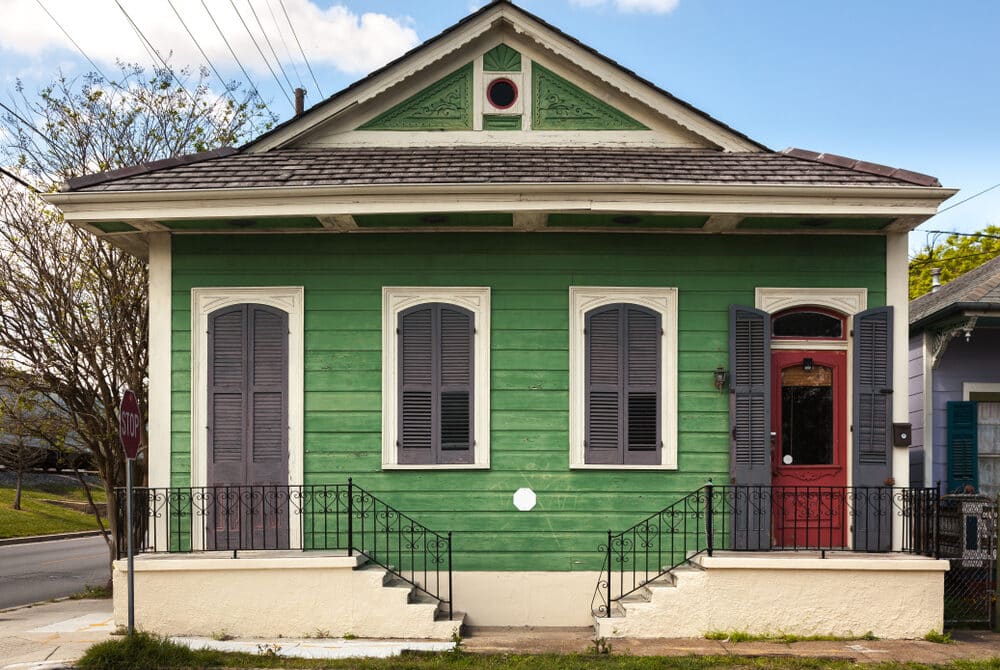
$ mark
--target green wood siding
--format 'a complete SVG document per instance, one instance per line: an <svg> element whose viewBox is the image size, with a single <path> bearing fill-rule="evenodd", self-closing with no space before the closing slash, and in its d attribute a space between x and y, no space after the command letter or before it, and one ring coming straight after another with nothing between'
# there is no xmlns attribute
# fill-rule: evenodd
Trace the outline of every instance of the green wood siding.
<svg viewBox="0 0 1000 670"><path fill-rule="evenodd" d="M885 239L871 236L840 237L664 235L444 233L432 234L249 236L177 236L173 242L172 482L187 486L190 472L190 288L198 286L304 285L305 289L305 478L307 483L341 482L351 475L362 486L434 529L455 531L456 570L598 570L602 557L596 550L607 530L625 528L713 478L719 483L728 479L728 394L715 391L712 373L719 364L728 367L728 305L753 303L756 286L823 287L867 287L870 307L885 304ZM381 289L383 285L490 286L492 290L491 469L487 471L381 471ZM676 286L679 290L679 469L675 471L568 470L568 286ZM515 489L526 486L536 490L539 505L531 512L517 512L511 501Z"/></svg>

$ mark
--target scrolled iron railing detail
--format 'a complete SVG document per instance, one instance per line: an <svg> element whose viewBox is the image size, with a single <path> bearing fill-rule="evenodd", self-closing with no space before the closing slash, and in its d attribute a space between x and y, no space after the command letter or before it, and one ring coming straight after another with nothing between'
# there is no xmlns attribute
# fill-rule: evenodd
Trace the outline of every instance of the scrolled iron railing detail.
<svg viewBox="0 0 1000 670"><path fill-rule="evenodd" d="M833 550L875 553L892 551L892 537L902 538L895 551L932 556L937 556L939 496L936 488L845 487L809 486L791 487L716 485L710 483L621 532L608 531L607 541L598 546L605 560L592 602L592 612L598 616L610 616L616 602L702 553L711 556L716 550L743 551L819 551L822 556Z"/></svg>
<svg viewBox="0 0 1000 670"><path fill-rule="evenodd" d="M236 558L241 551L290 549L315 550L344 550L350 555L360 554L439 602L450 618L453 614L452 579L452 535L432 531L349 480L346 484L133 488L133 509L137 514L133 528L135 553L160 553L228 551ZM126 489L118 488L115 492L120 528L125 528Z"/></svg>

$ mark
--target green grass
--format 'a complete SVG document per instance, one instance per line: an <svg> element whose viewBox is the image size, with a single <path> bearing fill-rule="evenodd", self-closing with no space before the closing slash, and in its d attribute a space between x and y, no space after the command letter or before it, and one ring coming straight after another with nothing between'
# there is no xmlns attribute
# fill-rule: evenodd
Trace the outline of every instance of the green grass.
<svg viewBox="0 0 1000 670"><path fill-rule="evenodd" d="M502 655L467 653L408 653L398 657L383 659L308 660L281 657L273 654L277 645L262 648L260 654L228 653L209 650L193 650L148 634L138 633L133 637L101 643L90 648L76 666L82 670L123 670L161 668L275 668L379 670L574 670L581 669L616 670L710 670L716 668L795 670L854 670L858 666L851 661L825 658L720 656L648 657L609 654L521 655ZM945 670L1000 670L1000 658L981 661L960 661L937 665L902 664L890 662L865 664L866 670L915 670L922 668Z"/></svg>
<svg viewBox="0 0 1000 670"><path fill-rule="evenodd" d="M777 633L773 634L753 634L742 631L713 631L705 634L705 639L735 642L766 642L791 643L813 641L835 641L876 640L879 639L870 631L858 636L810 635L801 635Z"/></svg>
<svg viewBox="0 0 1000 670"><path fill-rule="evenodd" d="M955 641L952 638L950 632L944 632L944 633L932 630L925 634L923 639L929 642L941 644L954 644Z"/></svg>
<svg viewBox="0 0 1000 670"><path fill-rule="evenodd" d="M92 515L45 502L44 500L65 500L81 502L86 501L85 493L81 487L69 484L39 488L22 488L21 511L13 510L14 486L0 486L0 539L7 538L80 531L97 530L96 518ZM104 489L91 487L95 502L104 502Z"/></svg>

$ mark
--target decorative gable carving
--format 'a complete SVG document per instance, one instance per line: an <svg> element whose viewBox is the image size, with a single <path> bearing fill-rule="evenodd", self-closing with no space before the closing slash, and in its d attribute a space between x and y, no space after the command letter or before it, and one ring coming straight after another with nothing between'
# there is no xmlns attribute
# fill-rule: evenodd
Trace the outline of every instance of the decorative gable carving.
<svg viewBox="0 0 1000 670"><path fill-rule="evenodd" d="M473 126L473 69L471 63L446 76L397 105L360 126L358 130L471 130Z"/></svg>
<svg viewBox="0 0 1000 670"><path fill-rule="evenodd" d="M535 61L532 65L532 92L533 96L532 127L537 130L644 130L649 129L645 125L540 65Z"/></svg>
<svg viewBox="0 0 1000 670"><path fill-rule="evenodd" d="M521 54L517 51L505 44L501 44L483 54L483 69L487 72L521 72Z"/></svg>

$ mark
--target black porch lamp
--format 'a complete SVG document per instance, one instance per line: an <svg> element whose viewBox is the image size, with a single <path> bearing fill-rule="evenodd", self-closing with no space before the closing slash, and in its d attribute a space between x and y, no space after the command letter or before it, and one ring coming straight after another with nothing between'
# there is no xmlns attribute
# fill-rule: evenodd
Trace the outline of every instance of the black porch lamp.
<svg viewBox="0 0 1000 670"><path fill-rule="evenodd" d="M714 372L714 384L716 389L721 392L726 384L727 376L728 376L726 370L721 366L716 368Z"/></svg>

